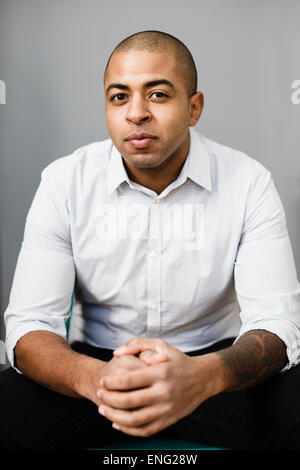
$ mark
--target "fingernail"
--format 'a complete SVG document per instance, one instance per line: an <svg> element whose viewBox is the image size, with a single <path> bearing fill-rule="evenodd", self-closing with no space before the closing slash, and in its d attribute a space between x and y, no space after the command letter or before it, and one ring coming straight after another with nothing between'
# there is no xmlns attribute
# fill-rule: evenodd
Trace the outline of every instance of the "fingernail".
<svg viewBox="0 0 300 470"><path fill-rule="evenodd" d="M105 415L105 410L103 406L100 406L99 409L99 413L103 415L104 417Z"/></svg>
<svg viewBox="0 0 300 470"><path fill-rule="evenodd" d="M113 423L112 426L114 429L119 430L120 430L119 424L118 426L116 423Z"/></svg>
<svg viewBox="0 0 300 470"><path fill-rule="evenodd" d="M121 348L118 348L112 353L117 355L120 354L124 351L124 347L119 347Z"/></svg>
<svg viewBox="0 0 300 470"><path fill-rule="evenodd" d="M102 395L102 390L101 392L100 388L97 392L97 395L100 399Z"/></svg>

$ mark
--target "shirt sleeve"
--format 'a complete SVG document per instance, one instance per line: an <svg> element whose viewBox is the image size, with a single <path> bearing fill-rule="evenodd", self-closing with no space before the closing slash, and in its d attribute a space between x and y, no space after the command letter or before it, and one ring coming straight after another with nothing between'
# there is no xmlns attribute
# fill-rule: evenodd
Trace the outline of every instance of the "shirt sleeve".
<svg viewBox="0 0 300 470"><path fill-rule="evenodd" d="M6 330L6 350L9 361L14 368L20 373L14 362L14 349L17 342L26 333L37 330L51 331L66 338L66 329L65 324L70 312L71 301L75 279L75 272L70 235L67 192L62 183L62 176L60 167L55 160L41 172L41 180L26 218L23 240L18 257L12 284L8 305L4 315Z"/></svg>
<svg viewBox="0 0 300 470"><path fill-rule="evenodd" d="M238 338L246 332L255 329L262 329L272 332L282 339L286 346L288 362L282 372L300 363L299 347L300 343L300 288L297 276L293 254L287 228L285 214L282 203L269 171L259 164L257 164L253 180L249 193L243 228L234 268L235 287L240 308L240 314L242 325Z"/></svg>

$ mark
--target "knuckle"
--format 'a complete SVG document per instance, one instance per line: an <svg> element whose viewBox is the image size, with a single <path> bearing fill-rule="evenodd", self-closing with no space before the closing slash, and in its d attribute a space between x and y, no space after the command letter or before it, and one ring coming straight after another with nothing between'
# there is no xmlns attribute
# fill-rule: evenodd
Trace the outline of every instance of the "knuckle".
<svg viewBox="0 0 300 470"><path fill-rule="evenodd" d="M118 360L118 364L123 364L125 361L125 364L128 356L126 355L122 355L124 356L121 356L117 358Z"/></svg>
<svg viewBox="0 0 300 470"><path fill-rule="evenodd" d="M172 414L174 410L173 407L172 403L167 403L164 408L164 414Z"/></svg>
<svg viewBox="0 0 300 470"><path fill-rule="evenodd" d="M122 366L126 367L131 361L130 360L131 356L125 355L121 357L120 356L120 361L122 365Z"/></svg>
<svg viewBox="0 0 300 470"><path fill-rule="evenodd" d="M166 384L163 384L161 390L161 394L164 399L164 400L168 401L171 397L171 391L170 387Z"/></svg>
<svg viewBox="0 0 300 470"><path fill-rule="evenodd" d="M132 356L128 355L124 355L119 358L119 362L118 364L122 372L126 372L128 369L128 368L132 367L133 361L136 359Z"/></svg>
<svg viewBox="0 0 300 470"><path fill-rule="evenodd" d="M134 416L133 415L129 415L131 416L128 416L128 421L127 425L130 427L132 427L136 426L136 420Z"/></svg>
<svg viewBox="0 0 300 470"><path fill-rule="evenodd" d="M131 399L128 397L124 397L121 402L120 405L121 406L125 408L130 408L131 404Z"/></svg>
<svg viewBox="0 0 300 470"><path fill-rule="evenodd" d="M127 375L125 379L124 377L124 385L126 385L126 387L130 389L131 388L133 387L133 382L134 378L130 375Z"/></svg>
<svg viewBox="0 0 300 470"><path fill-rule="evenodd" d="M120 375L124 373L125 373L126 369L125 369L122 367L117 367L115 371L115 373Z"/></svg>
<svg viewBox="0 0 300 470"><path fill-rule="evenodd" d="M166 382L161 382L156 385L156 386L155 394L159 401L167 402L171 402L173 399L173 391L171 386Z"/></svg>
<svg viewBox="0 0 300 470"><path fill-rule="evenodd" d="M138 343L139 339L138 337L134 337L126 344L130 345L134 345Z"/></svg>
<svg viewBox="0 0 300 470"><path fill-rule="evenodd" d="M165 386L164 394L165 398L167 401L171 400L172 396L172 391L170 387L169 386Z"/></svg>
<svg viewBox="0 0 300 470"><path fill-rule="evenodd" d="M164 381L165 380L167 379L168 375L168 368L165 362L160 369L160 379Z"/></svg>

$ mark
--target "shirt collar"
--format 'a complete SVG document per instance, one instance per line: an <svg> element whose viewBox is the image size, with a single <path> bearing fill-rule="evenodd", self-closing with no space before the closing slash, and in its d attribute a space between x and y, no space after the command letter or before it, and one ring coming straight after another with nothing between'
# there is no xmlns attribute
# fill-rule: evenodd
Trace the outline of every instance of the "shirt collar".
<svg viewBox="0 0 300 470"><path fill-rule="evenodd" d="M204 143L203 138L197 131L190 127L190 145L188 154L184 165L178 179L184 180L188 177L199 185L210 191L212 190L211 179L210 157L207 149ZM126 181L131 188L132 184L129 178L123 163L122 157L120 153L113 144L112 147L108 169L108 193L110 197L113 192L122 182Z"/></svg>
<svg viewBox="0 0 300 470"><path fill-rule="evenodd" d="M123 163L122 157L120 153L113 144L112 147L108 169L108 191L109 197L113 192L121 183L125 181L131 186L132 186L129 178Z"/></svg>
<svg viewBox="0 0 300 470"><path fill-rule="evenodd" d="M210 156L207 148L204 142L204 137L194 129L190 127L190 145L188 157L189 157L189 165L187 175L192 180L199 185L212 192L211 171Z"/></svg>

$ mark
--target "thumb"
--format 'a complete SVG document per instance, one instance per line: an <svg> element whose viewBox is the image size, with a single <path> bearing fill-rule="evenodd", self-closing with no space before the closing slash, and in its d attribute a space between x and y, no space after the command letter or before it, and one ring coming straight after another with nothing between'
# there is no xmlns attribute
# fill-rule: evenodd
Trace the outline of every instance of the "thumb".
<svg viewBox="0 0 300 470"><path fill-rule="evenodd" d="M151 350L146 350L148 351L144 351L139 354L139 358L144 361L147 365L151 365L167 361L169 359L167 354L165 353L159 353L155 351Z"/></svg>
<svg viewBox="0 0 300 470"><path fill-rule="evenodd" d="M134 338L124 345L114 350L113 354L116 356L120 356L126 354L130 354L135 355L143 351L150 350L155 351L159 353L165 353L166 347L162 347L161 343L157 340L148 338Z"/></svg>

